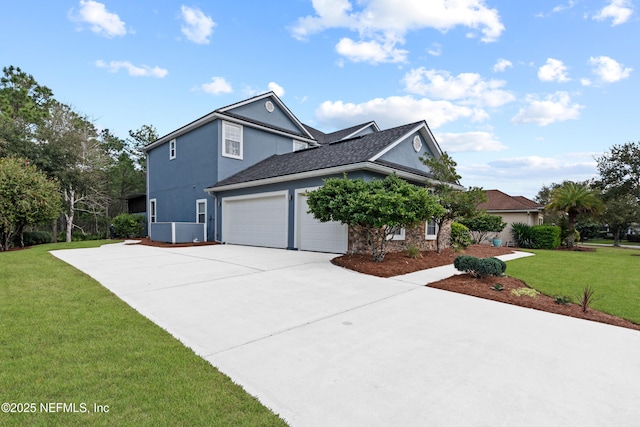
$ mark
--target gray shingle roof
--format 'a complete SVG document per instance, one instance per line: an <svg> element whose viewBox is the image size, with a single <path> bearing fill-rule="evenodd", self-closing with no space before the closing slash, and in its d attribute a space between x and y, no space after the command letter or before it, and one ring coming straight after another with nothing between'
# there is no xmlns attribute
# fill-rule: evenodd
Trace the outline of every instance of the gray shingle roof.
<svg viewBox="0 0 640 427"><path fill-rule="evenodd" d="M423 122L416 122L394 128L365 135L360 137L328 143L319 146L281 155L274 155L230 177L219 182L210 188L215 189L224 186L283 176L363 162L367 161L380 152L387 146L396 141ZM427 176L425 172L420 173ZM377 162L381 164L386 162Z"/></svg>

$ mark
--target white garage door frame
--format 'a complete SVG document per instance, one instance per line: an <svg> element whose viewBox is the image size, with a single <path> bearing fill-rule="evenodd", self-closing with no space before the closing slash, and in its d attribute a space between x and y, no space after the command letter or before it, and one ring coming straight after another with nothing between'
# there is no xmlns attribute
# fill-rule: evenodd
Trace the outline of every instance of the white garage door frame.
<svg viewBox="0 0 640 427"><path fill-rule="evenodd" d="M226 243L281 248L288 248L289 204L288 191L284 190L255 194L223 197L221 201L222 207L222 241ZM261 201L268 205L271 215L260 208ZM237 216L238 212L233 212L233 208L239 208L244 215ZM248 235L240 234L240 228L244 228ZM259 229L262 235L254 234ZM253 222L246 222L249 217ZM242 202L248 202L242 207Z"/></svg>
<svg viewBox="0 0 640 427"><path fill-rule="evenodd" d="M313 218L312 215L306 213L307 208L305 192L312 191L320 187L310 187L295 190L295 222L294 239L296 247L300 250L306 250L322 252L339 253L346 253L348 250L348 226L335 222L321 223ZM328 238L321 242L318 241L311 243L305 240L306 234L302 227L306 225L317 227L323 231L316 234ZM310 219L313 224L309 224Z"/></svg>

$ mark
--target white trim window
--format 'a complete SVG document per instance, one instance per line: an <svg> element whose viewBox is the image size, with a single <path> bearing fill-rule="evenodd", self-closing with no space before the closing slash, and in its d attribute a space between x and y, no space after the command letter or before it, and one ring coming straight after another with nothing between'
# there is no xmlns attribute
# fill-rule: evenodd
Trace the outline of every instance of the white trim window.
<svg viewBox="0 0 640 427"><path fill-rule="evenodd" d="M405 228L403 227L394 227L393 232L389 237L390 240L394 240L403 241L405 240Z"/></svg>
<svg viewBox="0 0 640 427"><path fill-rule="evenodd" d="M438 227L435 221L433 219L425 222L425 240L436 240L437 237Z"/></svg>
<svg viewBox="0 0 640 427"><path fill-rule="evenodd" d="M202 224L206 223L207 211L207 203L206 199L199 199L197 200L196 201L196 223L200 223Z"/></svg>
<svg viewBox="0 0 640 427"><path fill-rule="evenodd" d="M223 122L222 141L222 155L225 157L233 158L242 160L243 156L243 126L227 122Z"/></svg>
<svg viewBox="0 0 640 427"><path fill-rule="evenodd" d="M176 152L177 154L176 147L176 139L172 139L169 143L169 159L172 160L176 158Z"/></svg>
<svg viewBox="0 0 640 427"><path fill-rule="evenodd" d="M149 220L152 224L153 223L157 222L157 203L156 199L150 199L149 202Z"/></svg>
<svg viewBox="0 0 640 427"><path fill-rule="evenodd" d="M296 151L303 150L308 148L308 143L301 141L293 140L293 149L294 153Z"/></svg>

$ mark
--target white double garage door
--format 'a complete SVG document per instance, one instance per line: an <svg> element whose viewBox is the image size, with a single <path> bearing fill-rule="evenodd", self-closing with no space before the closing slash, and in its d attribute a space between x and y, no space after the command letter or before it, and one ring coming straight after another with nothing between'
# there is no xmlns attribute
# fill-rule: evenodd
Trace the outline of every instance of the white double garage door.
<svg viewBox="0 0 640 427"><path fill-rule="evenodd" d="M226 197L221 198L222 206L222 240L226 243L279 248L288 248L289 212L289 191L276 191L254 195ZM301 250L336 253L347 253L348 239L348 233L347 226L336 222L321 223L307 213L308 207L305 192L313 189L304 189L295 190L294 239L295 247Z"/></svg>

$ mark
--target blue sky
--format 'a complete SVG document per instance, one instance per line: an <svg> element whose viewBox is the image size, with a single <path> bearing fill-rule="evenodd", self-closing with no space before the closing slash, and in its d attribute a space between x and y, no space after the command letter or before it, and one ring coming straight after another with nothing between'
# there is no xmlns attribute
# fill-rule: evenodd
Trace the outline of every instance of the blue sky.
<svg viewBox="0 0 640 427"><path fill-rule="evenodd" d="M457 162L463 185L496 189L533 198L542 185L567 179L582 180L598 175L594 159L614 145L640 140L638 109L640 58L637 45L640 38L638 0L548 0L528 1L498 0L381 0L186 1L106 0L26 1L3 4L3 24L0 28L0 66L17 65L54 91L56 98L90 117L99 128L108 128L121 137L144 124L153 124L163 135L215 109L273 89L301 121L327 132L373 119L383 128L425 119L441 145Z"/></svg>

